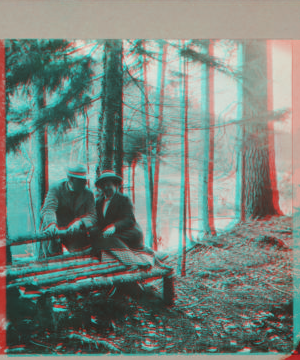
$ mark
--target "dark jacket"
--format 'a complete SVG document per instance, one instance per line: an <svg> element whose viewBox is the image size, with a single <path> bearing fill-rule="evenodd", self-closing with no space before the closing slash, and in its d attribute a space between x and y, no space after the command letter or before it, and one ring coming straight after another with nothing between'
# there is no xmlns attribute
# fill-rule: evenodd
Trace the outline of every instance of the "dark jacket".
<svg viewBox="0 0 300 360"><path fill-rule="evenodd" d="M84 224L87 228L94 226L97 221L94 200L94 196L91 190L86 188L77 196L68 188L67 181L61 181L50 188L45 200L41 213L42 222L41 223L41 229L43 230L53 223L57 224L59 228L66 228L75 220L81 219Z"/></svg>
<svg viewBox="0 0 300 360"><path fill-rule="evenodd" d="M139 226L136 222L133 210L133 205L128 197L117 192L113 197L110 202L107 208L105 216L103 216L103 211L104 197L102 197L96 201L96 207L98 222L98 226L101 233L106 227L110 225L114 225L116 229L115 236L122 240L127 246L134 248L140 248L143 244L143 235L141 230Z"/></svg>
<svg viewBox="0 0 300 360"><path fill-rule="evenodd" d="M44 230L52 224L56 224L60 228L67 228L75 221L80 219L87 229L97 224L97 219L94 196L91 190L86 188L78 196L71 191L67 185L67 181L63 180L53 185L48 192L41 212L41 230ZM62 252L61 243L57 240L52 240L48 242L42 242L41 245L39 255L41 257L58 254ZM81 236L74 236L71 238L66 240L64 243L70 251L82 248L89 245L86 239Z"/></svg>

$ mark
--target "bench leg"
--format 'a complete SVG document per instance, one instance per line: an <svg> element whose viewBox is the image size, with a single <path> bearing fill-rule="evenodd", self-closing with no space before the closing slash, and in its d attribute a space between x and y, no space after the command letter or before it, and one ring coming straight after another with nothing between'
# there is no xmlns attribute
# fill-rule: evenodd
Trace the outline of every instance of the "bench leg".
<svg viewBox="0 0 300 360"><path fill-rule="evenodd" d="M51 332L55 331L56 329L55 323L53 315L53 306L51 302L50 295L48 294L44 294L38 299L37 306L37 311L36 318L40 325L43 330L47 329Z"/></svg>
<svg viewBox="0 0 300 360"><path fill-rule="evenodd" d="M170 306L173 305L174 305L174 298L175 294L174 289L174 280L173 276L165 276L163 279L163 296L165 304Z"/></svg>

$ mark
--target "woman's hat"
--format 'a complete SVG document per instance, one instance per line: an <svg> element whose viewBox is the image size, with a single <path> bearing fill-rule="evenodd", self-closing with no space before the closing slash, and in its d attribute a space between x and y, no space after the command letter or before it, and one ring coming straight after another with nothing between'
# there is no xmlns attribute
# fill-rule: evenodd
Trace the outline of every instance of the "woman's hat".
<svg viewBox="0 0 300 360"><path fill-rule="evenodd" d="M122 177L121 177L114 172L109 170L105 170L107 171L103 171L100 176L96 179L95 184L96 186L100 186L101 187L105 181L109 180L114 182L118 184L121 184L122 182Z"/></svg>
<svg viewBox="0 0 300 360"><path fill-rule="evenodd" d="M87 170L85 166L79 164L77 165L76 165L68 167L67 172L67 176L82 179L87 179Z"/></svg>

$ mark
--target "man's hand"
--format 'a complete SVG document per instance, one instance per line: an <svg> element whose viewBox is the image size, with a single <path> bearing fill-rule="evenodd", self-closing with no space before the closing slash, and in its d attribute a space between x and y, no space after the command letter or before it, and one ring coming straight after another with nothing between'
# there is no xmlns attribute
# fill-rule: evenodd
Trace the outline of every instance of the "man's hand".
<svg viewBox="0 0 300 360"><path fill-rule="evenodd" d="M82 225L82 221L80 220L78 220L74 222L68 229L68 233L73 235L74 233L79 232L80 229Z"/></svg>
<svg viewBox="0 0 300 360"><path fill-rule="evenodd" d="M46 228L44 232L47 234L48 234L49 237L53 238L57 237L58 233L58 228L56 224L52 224L47 228Z"/></svg>
<svg viewBox="0 0 300 360"><path fill-rule="evenodd" d="M105 238L110 236L114 234L116 230L115 226L114 225L110 225L106 228L105 229L102 235L104 236L102 237L106 237Z"/></svg>

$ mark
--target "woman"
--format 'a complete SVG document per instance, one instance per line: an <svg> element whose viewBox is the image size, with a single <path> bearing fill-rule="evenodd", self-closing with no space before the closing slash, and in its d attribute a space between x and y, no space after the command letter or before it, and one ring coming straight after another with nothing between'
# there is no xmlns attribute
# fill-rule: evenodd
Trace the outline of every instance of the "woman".
<svg viewBox="0 0 300 360"><path fill-rule="evenodd" d="M142 232L136 221L133 211L133 207L129 198L118 191L123 179L112 171L104 171L97 179L95 183L98 190L101 190L101 195L96 201L96 209L98 221L99 234L93 242L93 248L97 256L101 258L102 251L106 251L110 253L125 265L132 269L138 267L149 267L154 264L154 254L144 248Z"/></svg>

